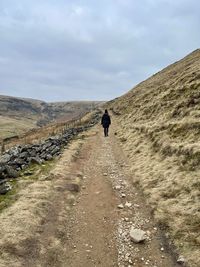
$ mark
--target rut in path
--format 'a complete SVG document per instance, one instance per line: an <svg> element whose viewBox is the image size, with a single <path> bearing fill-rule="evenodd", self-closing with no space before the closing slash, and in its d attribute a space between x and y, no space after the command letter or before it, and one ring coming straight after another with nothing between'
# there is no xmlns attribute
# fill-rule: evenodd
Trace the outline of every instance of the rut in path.
<svg viewBox="0 0 200 267"><path fill-rule="evenodd" d="M18 244L18 250L14 250L12 261L16 259L16 266L44 267L48 266L61 267L85 267L100 266L104 267L117 266L148 266L167 267L178 266L171 255L159 229L157 227L150 215L150 211L141 195L141 193L131 185L131 178L127 161L113 133L107 138L102 137L102 130L98 125L86 134L86 138L82 141L78 141L78 145L71 149L73 156L70 160L69 153L66 149L54 170L51 172L55 175L50 182L47 178L47 183L51 183L51 190L48 199L48 205L43 213L41 218L30 232L30 236L26 233L26 238ZM129 237L129 232L132 225L146 231L149 237L147 241L143 244L134 244ZM81 189L79 193L69 194L66 186L72 176L76 177L77 181L80 185ZM123 204L123 209L118 208L118 204ZM8 259L7 266L13 266Z"/></svg>

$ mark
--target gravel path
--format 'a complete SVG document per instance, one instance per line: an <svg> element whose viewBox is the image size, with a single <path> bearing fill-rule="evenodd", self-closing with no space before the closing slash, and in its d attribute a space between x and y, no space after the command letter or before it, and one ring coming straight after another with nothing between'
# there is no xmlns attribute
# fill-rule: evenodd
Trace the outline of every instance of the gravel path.
<svg viewBox="0 0 200 267"><path fill-rule="evenodd" d="M141 192L132 185L129 164L114 134L106 138L103 137L103 132L99 125L85 133L66 148L51 173L47 176L43 175L37 180L27 184L20 192L17 201L0 215L0 225L3 230L0 246L0 267L22 266L29 267L109 267L113 266L126 267L136 266L165 267L180 266L173 257L162 233L152 218L150 209L146 204ZM139 243L134 243L130 236L130 229L138 229L145 232L144 241Z"/></svg>
<svg viewBox="0 0 200 267"><path fill-rule="evenodd" d="M110 137L106 138L102 136L102 130L99 126L86 142L82 155L82 170L83 178L81 191L74 205L72 214L73 222L70 227L71 238L70 243L71 246L67 254L69 261L68 266L78 267L79 266L100 266L104 267L115 266L141 266L162 267L179 266L170 254L170 251L161 231L158 228L151 216L149 207L145 203L140 191L132 186L128 162L116 139L114 134L111 133ZM134 243L130 237L130 231L132 227L145 231L145 241L140 243Z"/></svg>

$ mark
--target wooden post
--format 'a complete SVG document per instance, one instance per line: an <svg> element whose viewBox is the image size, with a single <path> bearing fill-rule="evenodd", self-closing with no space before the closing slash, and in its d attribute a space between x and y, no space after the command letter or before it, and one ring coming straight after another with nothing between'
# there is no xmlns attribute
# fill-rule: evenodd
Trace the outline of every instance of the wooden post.
<svg viewBox="0 0 200 267"><path fill-rule="evenodd" d="M5 147L4 140L2 140L1 149L1 153L2 155L5 150Z"/></svg>

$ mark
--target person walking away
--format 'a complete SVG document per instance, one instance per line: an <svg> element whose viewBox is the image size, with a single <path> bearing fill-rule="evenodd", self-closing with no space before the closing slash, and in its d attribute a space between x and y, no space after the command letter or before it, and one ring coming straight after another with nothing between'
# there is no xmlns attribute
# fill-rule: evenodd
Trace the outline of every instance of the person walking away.
<svg viewBox="0 0 200 267"><path fill-rule="evenodd" d="M105 112L102 117L101 122L102 127L103 125L104 131L104 136L107 137L108 135L109 127L111 123L111 120L107 110L106 108Z"/></svg>

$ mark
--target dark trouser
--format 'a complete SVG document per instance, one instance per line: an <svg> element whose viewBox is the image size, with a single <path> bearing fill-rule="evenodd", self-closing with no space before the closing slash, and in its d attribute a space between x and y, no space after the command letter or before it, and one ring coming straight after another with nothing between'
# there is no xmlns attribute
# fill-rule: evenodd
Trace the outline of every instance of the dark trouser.
<svg viewBox="0 0 200 267"><path fill-rule="evenodd" d="M109 127L104 127L104 135L105 137L108 136Z"/></svg>

